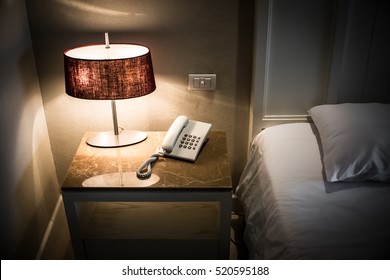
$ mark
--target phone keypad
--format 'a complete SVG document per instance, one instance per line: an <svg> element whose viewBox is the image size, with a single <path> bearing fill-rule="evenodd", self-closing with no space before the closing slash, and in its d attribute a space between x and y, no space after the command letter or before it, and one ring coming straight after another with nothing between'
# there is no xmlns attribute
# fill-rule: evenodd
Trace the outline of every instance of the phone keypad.
<svg viewBox="0 0 390 280"><path fill-rule="evenodd" d="M181 140L180 141L179 148L187 149L192 150L196 150L198 147L201 138L195 135L188 134L184 134Z"/></svg>

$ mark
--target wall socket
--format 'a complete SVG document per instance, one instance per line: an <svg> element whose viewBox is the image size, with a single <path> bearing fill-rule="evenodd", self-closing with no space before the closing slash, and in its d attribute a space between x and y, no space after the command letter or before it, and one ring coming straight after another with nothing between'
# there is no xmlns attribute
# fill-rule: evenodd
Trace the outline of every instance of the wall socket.
<svg viewBox="0 0 390 280"><path fill-rule="evenodd" d="M216 74L189 74L188 83L188 89L191 91L200 90L198 91L212 90L216 90Z"/></svg>

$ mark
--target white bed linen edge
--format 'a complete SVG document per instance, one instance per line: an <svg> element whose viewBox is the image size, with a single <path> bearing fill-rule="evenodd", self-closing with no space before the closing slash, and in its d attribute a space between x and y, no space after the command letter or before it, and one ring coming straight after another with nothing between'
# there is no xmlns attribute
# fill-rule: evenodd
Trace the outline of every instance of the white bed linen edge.
<svg viewBox="0 0 390 280"><path fill-rule="evenodd" d="M312 124L304 123L295 123L275 126L263 130L253 141L248 161L236 192L244 206L246 218L245 240L251 259L371 259L388 258L390 253L390 184L365 182L361 183L329 183L324 180L320 151L316 136L313 132Z"/></svg>

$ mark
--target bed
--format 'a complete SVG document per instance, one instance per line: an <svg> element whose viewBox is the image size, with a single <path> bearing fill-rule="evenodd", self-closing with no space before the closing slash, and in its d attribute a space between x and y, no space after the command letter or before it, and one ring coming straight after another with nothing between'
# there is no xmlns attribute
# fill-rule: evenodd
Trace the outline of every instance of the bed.
<svg viewBox="0 0 390 280"><path fill-rule="evenodd" d="M314 122L282 124L264 129L254 138L246 166L242 174L236 193L243 206L246 224L244 238L251 259L390 259L390 105L374 103L362 104L347 103L334 105L320 105L308 110Z"/></svg>

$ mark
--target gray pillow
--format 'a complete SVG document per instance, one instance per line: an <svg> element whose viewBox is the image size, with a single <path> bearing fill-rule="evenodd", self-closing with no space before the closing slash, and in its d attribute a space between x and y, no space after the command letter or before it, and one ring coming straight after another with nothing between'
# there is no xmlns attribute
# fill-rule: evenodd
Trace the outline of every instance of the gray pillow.
<svg viewBox="0 0 390 280"><path fill-rule="evenodd" d="M323 162L327 180L331 182L340 181L362 181L366 180L390 182L390 104L370 103L346 103L344 104L333 104L321 105L311 108L309 112L319 132L323 153Z"/></svg>

